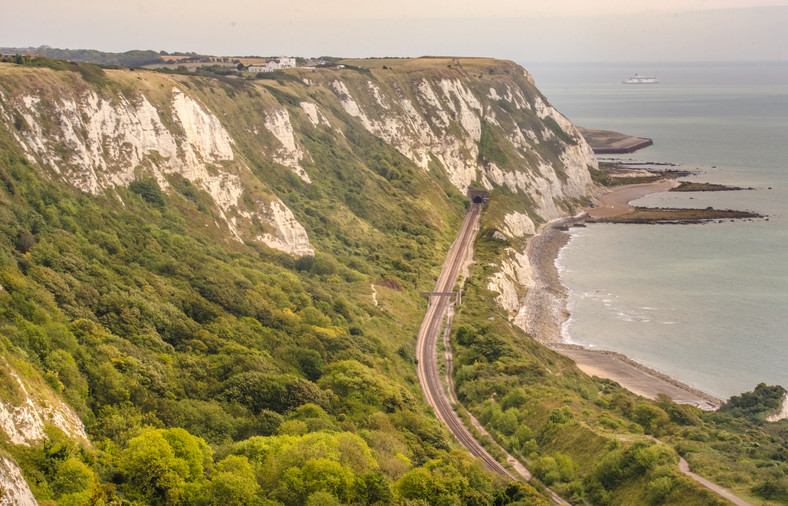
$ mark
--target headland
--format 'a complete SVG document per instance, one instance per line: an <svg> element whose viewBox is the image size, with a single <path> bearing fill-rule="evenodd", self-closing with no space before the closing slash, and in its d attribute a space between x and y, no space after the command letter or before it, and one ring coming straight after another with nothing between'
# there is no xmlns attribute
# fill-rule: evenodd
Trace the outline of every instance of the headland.
<svg viewBox="0 0 788 506"><path fill-rule="evenodd" d="M629 154L649 146L653 144L652 139L637 137L606 130L591 129L582 127L577 127L580 132L595 154Z"/></svg>

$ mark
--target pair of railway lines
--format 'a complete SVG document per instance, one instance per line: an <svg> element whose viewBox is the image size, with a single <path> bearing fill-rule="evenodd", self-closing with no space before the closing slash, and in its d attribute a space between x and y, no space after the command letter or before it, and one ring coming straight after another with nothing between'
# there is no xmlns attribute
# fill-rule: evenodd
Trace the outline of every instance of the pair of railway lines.
<svg viewBox="0 0 788 506"><path fill-rule="evenodd" d="M520 466L519 476L512 473L490 454L469 431L453 408L442 381L437 360L437 343L453 296L458 303L461 295L453 290L464 262L470 252L477 230L482 208L482 200L473 199L471 207L462 224L457 238L450 249L433 292L424 293L429 299L427 310L418 334L416 354L418 363L417 368L418 377L427 401L433 408L437 416L449 429L456 439L474 455L482 460L486 466L495 472L512 480L530 480L530 473ZM569 504L558 496L553 491L548 489L554 502L561 504ZM515 461L513 457L507 455L510 462Z"/></svg>

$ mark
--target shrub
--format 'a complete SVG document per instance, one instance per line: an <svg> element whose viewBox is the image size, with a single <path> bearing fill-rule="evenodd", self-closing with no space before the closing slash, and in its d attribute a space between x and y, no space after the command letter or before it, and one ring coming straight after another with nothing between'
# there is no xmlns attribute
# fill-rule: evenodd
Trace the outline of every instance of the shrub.
<svg viewBox="0 0 788 506"><path fill-rule="evenodd" d="M564 406L563 407L552 410L549 416L548 420L553 423L558 425L566 423L570 421L573 416L571 412L568 407Z"/></svg>
<svg viewBox="0 0 788 506"><path fill-rule="evenodd" d="M532 469L534 475L548 486L560 480L560 474L558 470L558 465L556 461L553 457L541 457L536 462Z"/></svg>
<svg viewBox="0 0 788 506"><path fill-rule="evenodd" d="M228 400L237 402L256 413L266 409L280 413L284 413L306 403L313 403L324 406L327 402L327 395L311 382L291 375L270 375L254 371L249 371L232 376L224 385L224 395Z"/></svg>
<svg viewBox="0 0 788 506"><path fill-rule="evenodd" d="M141 196L148 203L158 206L164 206L164 195L157 181L153 178L142 178L134 181L129 184L129 190Z"/></svg>
<svg viewBox="0 0 788 506"><path fill-rule="evenodd" d="M27 230L23 230L18 233L16 243L16 249L21 253L26 253L34 246L36 242L34 237L32 233Z"/></svg>
<svg viewBox="0 0 788 506"><path fill-rule="evenodd" d="M768 386L761 382L752 392L745 392L738 396L731 397L719 410L729 412L735 416L744 417L755 420L760 420L766 415L779 409L781 405L782 399L786 392L784 388L778 385L774 386Z"/></svg>
<svg viewBox="0 0 788 506"><path fill-rule="evenodd" d="M667 476L652 479L647 486L647 496L649 501L653 504L660 504L666 496L670 493L673 487L673 482L672 477Z"/></svg>
<svg viewBox="0 0 788 506"><path fill-rule="evenodd" d="M469 346L472 342L476 334L476 329L472 326L468 324L464 324L459 326L455 332L455 338L457 343L463 346Z"/></svg>
<svg viewBox="0 0 788 506"><path fill-rule="evenodd" d="M644 428L644 431L654 433L669 422L669 416L660 408L649 403L642 402L637 404L633 413L633 420Z"/></svg>
<svg viewBox="0 0 788 506"><path fill-rule="evenodd" d="M338 266L335 260L330 256L322 254L317 254L313 260L310 269L310 273L319 276L328 276L336 273L338 269Z"/></svg>
<svg viewBox="0 0 788 506"><path fill-rule="evenodd" d="M771 478L752 488L752 492L763 498L770 500L783 501L788 495L788 479L779 480L774 478Z"/></svg>

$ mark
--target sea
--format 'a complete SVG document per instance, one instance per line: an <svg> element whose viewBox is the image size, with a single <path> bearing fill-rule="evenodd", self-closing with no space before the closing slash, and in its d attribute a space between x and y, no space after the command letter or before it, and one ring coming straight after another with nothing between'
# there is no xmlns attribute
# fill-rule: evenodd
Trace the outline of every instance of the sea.
<svg viewBox="0 0 788 506"><path fill-rule="evenodd" d="M595 225L571 229L571 239L556 260L562 282L569 290L568 310L572 313L562 330L563 340L593 349L616 351L722 400L752 389L759 383L788 387L788 62L725 63L524 64L552 105L577 125L652 138L655 145L632 154L613 157L627 163L676 164L676 168L696 173L687 179L750 188L743 191L652 194L634 203L647 206L715 208L749 210L765 215L765 219L692 225ZM634 73L655 75L659 84L621 84Z"/></svg>

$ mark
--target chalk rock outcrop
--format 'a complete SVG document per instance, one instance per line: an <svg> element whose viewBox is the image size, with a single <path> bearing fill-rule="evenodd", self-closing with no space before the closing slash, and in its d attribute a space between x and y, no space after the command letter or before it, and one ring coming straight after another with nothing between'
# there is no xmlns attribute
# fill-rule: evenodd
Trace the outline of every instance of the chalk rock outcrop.
<svg viewBox="0 0 788 506"><path fill-rule="evenodd" d="M53 171L74 186L86 192L99 195L118 186L126 186L144 176L153 176L162 188L169 188L172 175L182 176L211 196L232 236L238 240L245 239L243 222L266 221L271 215L268 209L249 208L243 201L244 179L250 178L250 171L234 152L234 141L217 116L183 89L170 82L161 84L170 92L158 101L149 100L143 89L132 92L109 94L49 79L38 95L23 93L16 95L0 91L0 119L23 127L9 129L32 163ZM280 147L270 154L272 159L290 168L304 181L309 182L309 177L299 163L305 154L296 143L287 111L275 110L266 115L265 125L277 140ZM303 242L305 236L292 234L264 242L285 251L308 250L302 243L289 244L290 236ZM278 223L270 223L276 230L283 229Z"/></svg>
<svg viewBox="0 0 788 506"><path fill-rule="evenodd" d="M44 387L33 389L26 385L22 379L4 357L0 357L0 373L7 379L8 389L14 390L14 399L0 399L0 427L9 439L11 443L19 445L28 445L32 442L46 438L45 424L50 424L60 429L69 436L86 443L88 439L82 423L77 415L49 389Z"/></svg>
<svg viewBox="0 0 788 506"><path fill-rule="evenodd" d="M0 505L27 506L37 506L38 503L24 478L20 469L16 463L8 457L0 455L0 491Z"/></svg>

